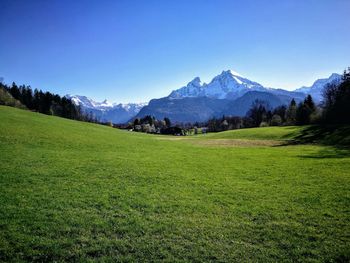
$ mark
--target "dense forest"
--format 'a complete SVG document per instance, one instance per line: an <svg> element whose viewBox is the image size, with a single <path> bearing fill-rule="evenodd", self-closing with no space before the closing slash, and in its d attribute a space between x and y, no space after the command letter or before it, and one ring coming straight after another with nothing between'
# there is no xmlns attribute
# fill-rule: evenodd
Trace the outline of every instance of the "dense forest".
<svg viewBox="0 0 350 263"><path fill-rule="evenodd" d="M45 92L36 89L33 91L30 86L21 85L17 86L15 82L10 86L0 82L0 104L21 108L25 108L34 111L49 115L53 115L66 118L83 121L96 122L92 117L88 115L83 113L80 107L76 106L70 99L49 92Z"/></svg>
<svg viewBox="0 0 350 263"><path fill-rule="evenodd" d="M305 125L315 123L317 123L321 115L321 109L315 105L311 96L309 94L303 102L297 105L294 99L293 99L288 106L282 105L273 109L269 105L266 101L255 100L250 109L245 117L227 116L222 116L222 118L212 118L204 125L208 127L208 131L216 132L220 131L243 128L260 127L290 125Z"/></svg>
<svg viewBox="0 0 350 263"><path fill-rule="evenodd" d="M330 84L325 88L323 96L324 96L324 101L322 106L323 110L323 117L321 121L324 123L337 124L350 124L350 66L347 71L345 70L343 74L342 82L338 85L334 84Z"/></svg>

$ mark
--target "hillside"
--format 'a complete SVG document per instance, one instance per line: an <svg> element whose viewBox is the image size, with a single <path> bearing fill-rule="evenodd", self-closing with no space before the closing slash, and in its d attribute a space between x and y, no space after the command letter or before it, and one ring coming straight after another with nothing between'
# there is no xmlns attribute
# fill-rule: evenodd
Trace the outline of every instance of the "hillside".
<svg viewBox="0 0 350 263"><path fill-rule="evenodd" d="M142 134L123 131L104 126L81 122L0 106L0 261L157 261L286 262L345 262L350 260L350 214L349 210L350 180L350 150L318 145L267 146L244 145L240 147L205 145L193 141L214 141L238 139L256 141L290 139L301 131L296 127L250 129L205 135L192 139Z"/></svg>
<svg viewBox="0 0 350 263"><path fill-rule="evenodd" d="M331 145L343 148L350 147L350 126L314 126L313 125L300 127L301 126L273 127L241 129L209 134L200 139L229 139L233 140L237 139L260 140L276 140L282 142L293 144L304 144L311 143L316 144Z"/></svg>
<svg viewBox="0 0 350 263"><path fill-rule="evenodd" d="M291 140L297 136L301 134L302 128L297 126L290 126L286 127L274 127L258 128L254 128L235 130L209 134L205 137L208 139L238 139L261 140Z"/></svg>

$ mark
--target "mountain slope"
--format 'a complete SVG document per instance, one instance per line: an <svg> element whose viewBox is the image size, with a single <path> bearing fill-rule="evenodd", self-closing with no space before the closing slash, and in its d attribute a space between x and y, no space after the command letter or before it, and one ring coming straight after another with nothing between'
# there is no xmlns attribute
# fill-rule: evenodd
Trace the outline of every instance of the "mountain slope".
<svg viewBox="0 0 350 263"><path fill-rule="evenodd" d="M322 94L324 89L327 84L333 83L338 84L341 80L342 76L339 74L333 73L330 77L316 80L311 87L302 87L295 90L297 92L301 92L305 94L310 94L316 102L318 102L322 101Z"/></svg>
<svg viewBox="0 0 350 263"><path fill-rule="evenodd" d="M267 92L254 91L250 91L245 94L232 102L229 103L222 113L222 115L241 116L245 116L249 110L254 101L258 100L266 102L272 108L283 105L288 105L293 98L289 96L285 95L277 95ZM300 102L302 100L295 98L296 102Z"/></svg>
<svg viewBox="0 0 350 263"><path fill-rule="evenodd" d="M148 105L142 108L135 118L142 117L148 115L152 115L158 119L162 119L167 116L173 122L186 122L205 121L214 116L217 116L228 104L230 100L223 99L219 99L204 97L187 97L180 99L174 99L167 97L166 98L156 99L151 100Z"/></svg>
<svg viewBox="0 0 350 263"><path fill-rule="evenodd" d="M166 117L170 118L171 121L176 122L201 122L213 117L218 117L223 115L244 117L254 101L258 100L267 102L271 108L274 108L281 105L288 105L293 98L293 97L285 95L276 95L268 92L254 91L249 91L235 100L210 98L206 97L187 97L180 99L173 99L168 97L164 98L151 100L148 106L143 107L135 117L136 118L143 117L147 115L152 115L159 119ZM300 98L294 98L299 103L302 99Z"/></svg>

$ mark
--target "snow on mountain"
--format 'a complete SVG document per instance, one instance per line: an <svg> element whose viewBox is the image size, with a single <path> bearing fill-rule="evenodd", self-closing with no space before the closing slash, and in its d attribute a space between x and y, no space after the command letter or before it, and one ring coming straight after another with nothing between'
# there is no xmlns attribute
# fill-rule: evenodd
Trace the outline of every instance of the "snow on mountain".
<svg viewBox="0 0 350 263"><path fill-rule="evenodd" d="M201 97L205 96L210 98L225 99L233 99L238 97L249 91L267 91L261 84L257 83L245 78L236 72L231 70L227 70L222 72L221 74L213 78L210 84L202 83L199 77L197 77L190 82L185 86L177 90L174 90L169 96L169 98L176 99L188 97Z"/></svg>
<svg viewBox="0 0 350 263"><path fill-rule="evenodd" d="M146 115L152 115L158 118L170 117L172 121L177 121L181 122L190 121L202 121L211 116L242 114L249 108L253 100L258 99L267 101L271 106L286 105L294 98L298 102L303 101L307 94L311 94L316 102L320 102L322 98L322 93L324 88L328 83L339 82L342 76L338 74L333 74L328 78L316 80L311 87L304 87L291 91L281 89L267 88L256 82L249 80L236 72L231 70L227 70L216 76L208 83L203 83L199 77L195 78L182 88L172 91L169 96L163 98L150 100L150 103L131 103L123 104L112 103L106 100L99 102L93 100L85 96L77 96L67 95L75 104L80 106L87 113L93 115L102 121L111 121L115 123L124 123L135 117L143 117Z"/></svg>
<svg viewBox="0 0 350 263"><path fill-rule="evenodd" d="M113 107L114 106L113 103L109 102L106 98L104 101L99 104L99 107L110 108L108 107Z"/></svg>
<svg viewBox="0 0 350 263"><path fill-rule="evenodd" d="M97 118L101 121L111 121L115 123L122 123L127 121L134 116L139 113L142 107L146 106L149 103L129 103L125 104L119 103L113 103L107 100L100 102L95 101L92 99L85 96L75 95L66 95L65 97L71 99L74 104L81 107L83 111L90 114L91 113Z"/></svg>
<svg viewBox="0 0 350 263"><path fill-rule="evenodd" d="M182 88L172 91L169 96L163 98L151 100L148 106L145 106L135 117L143 117L146 115L152 115L158 118L168 117L174 122L187 122L204 121L211 117L216 116L228 115L235 116L244 116L254 100L263 100L272 107L276 107L282 105L288 105L293 98L298 103L304 100L308 92L312 95L316 103L320 102L322 92L326 84L335 81L340 81L341 76L337 74L332 74L329 78L318 80L310 87L305 87L292 91L265 87L258 83L250 80L231 70L226 70L211 80L209 84L202 82L199 77L195 78Z"/></svg>
<svg viewBox="0 0 350 263"><path fill-rule="evenodd" d="M96 106L96 102L89 98L85 96L72 95L68 94L65 97L71 100L75 105L80 106L84 108L95 108Z"/></svg>
<svg viewBox="0 0 350 263"><path fill-rule="evenodd" d="M213 80L207 85L205 93L206 93L206 96L211 97L222 99L227 98L233 99L243 95L249 91L265 91L266 89L260 84L243 77L235 72L231 70L227 70L222 72L221 74L213 78Z"/></svg>
<svg viewBox="0 0 350 263"><path fill-rule="evenodd" d="M146 103L125 103L127 104L119 103L113 103L109 101L106 98L105 100L101 102L97 102L92 99L85 96L75 95L69 95L69 94L64 97L71 99L74 103L75 105L80 106L84 108L90 109L94 109L107 110L111 108L122 108L126 110L127 111L136 111L143 107L144 106L148 104Z"/></svg>
<svg viewBox="0 0 350 263"><path fill-rule="evenodd" d="M310 94L316 102L317 101L321 101L322 99L322 94L324 89L326 85L332 83L336 83L336 84L340 82L342 77L340 74L339 74L334 73L329 76L331 77L316 80L313 84L312 86L308 87L303 86L303 87L296 89L295 92L300 92L306 94Z"/></svg>
<svg viewBox="0 0 350 263"><path fill-rule="evenodd" d="M203 85L207 85L204 83L202 83L199 77L196 77L185 86L179 89L172 92L169 96L170 97L176 99L176 98L193 97L200 97L205 96L204 94L204 90Z"/></svg>
<svg viewBox="0 0 350 263"><path fill-rule="evenodd" d="M118 104L114 106L116 107L120 107L127 111L132 112L136 112L138 113L141 109L143 107L149 104L147 103L129 103L125 104Z"/></svg>

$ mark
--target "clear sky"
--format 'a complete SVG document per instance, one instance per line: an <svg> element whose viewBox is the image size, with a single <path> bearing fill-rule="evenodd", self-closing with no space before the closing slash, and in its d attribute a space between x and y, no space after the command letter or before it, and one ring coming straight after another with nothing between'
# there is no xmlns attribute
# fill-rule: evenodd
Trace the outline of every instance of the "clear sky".
<svg viewBox="0 0 350 263"><path fill-rule="evenodd" d="M206 82L223 70L232 69L250 79L271 87L292 89L311 84L315 79L328 76L333 72L342 72L345 67L350 66L350 40L349 27L350 0L344 0L270 0L244 0L240 1L208 0L141 1L129 0L95 0L42 0L0 0L0 76L8 83L29 84L34 88L47 90L64 95L68 93L88 96L98 100L108 99L115 102L139 102L168 95L171 90L179 88L197 76Z"/></svg>

